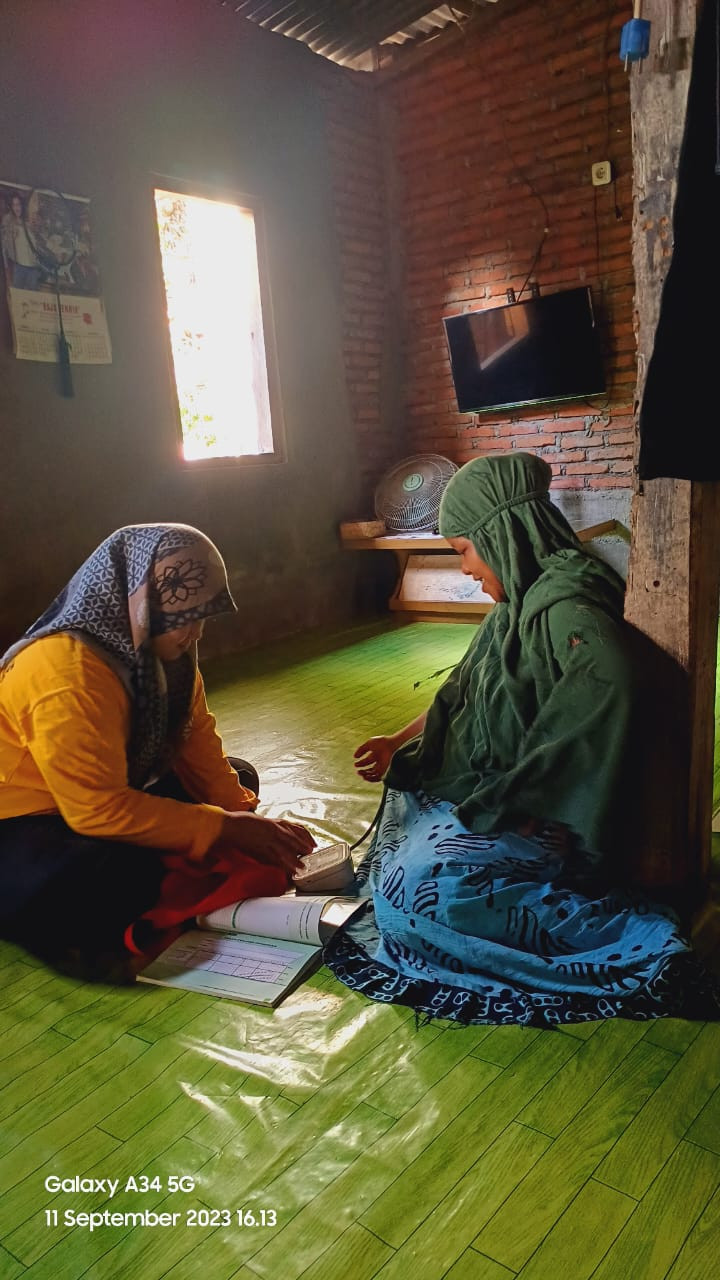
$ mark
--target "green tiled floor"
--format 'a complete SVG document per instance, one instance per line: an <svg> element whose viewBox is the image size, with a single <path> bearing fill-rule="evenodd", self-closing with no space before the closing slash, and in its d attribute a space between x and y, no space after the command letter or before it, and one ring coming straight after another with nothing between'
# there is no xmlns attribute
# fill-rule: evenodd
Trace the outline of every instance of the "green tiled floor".
<svg viewBox="0 0 720 1280"><path fill-rule="evenodd" d="M321 970L273 1013L159 988L110 990L62 979L7 944L0 954L0 1280L138 1276L145 1280L345 1280L507 1280L517 1274L525 1280L710 1280L720 1269L720 1026L675 1021L594 1023L549 1032L511 1027L415 1026L411 1011L362 1000ZM472 633L464 625L418 624L395 629L366 628L323 640L312 638L205 668L209 697L230 751L254 759L261 773L263 812L297 817L323 837L357 839L372 819L379 793L354 775L351 750L367 735L395 727L419 713L437 685L430 675L457 660ZM119 1189L50 1193L47 1177L117 1179ZM91 1228L84 1214L118 1215ZM186 1190L172 1191L172 1177L186 1179Z"/></svg>

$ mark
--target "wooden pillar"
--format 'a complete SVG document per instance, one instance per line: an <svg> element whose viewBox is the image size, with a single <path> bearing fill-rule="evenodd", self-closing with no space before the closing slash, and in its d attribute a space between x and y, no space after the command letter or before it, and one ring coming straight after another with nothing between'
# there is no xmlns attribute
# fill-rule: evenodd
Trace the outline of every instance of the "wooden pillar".
<svg viewBox="0 0 720 1280"><path fill-rule="evenodd" d="M638 865L645 880L655 884L695 884L707 881L711 837L715 675L720 561L720 484L666 479L636 481L631 517L632 538L625 617L673 661L680 676L679 708L664 707L661 695L647 735L647 765L653 776L647 793L651 798ZM659 312L662 287L672 254L672 212L696 18L696 0L644 0L641 14L652 22L649 59L630 67L634 166L633 254L636 283L636 319L638 350L637 406L640 402ZM683 422L677 422L678 451L683 449ZM708 422L715 422L716 408L708 404ZM686 718L687 739L675 718Z"/></svg>

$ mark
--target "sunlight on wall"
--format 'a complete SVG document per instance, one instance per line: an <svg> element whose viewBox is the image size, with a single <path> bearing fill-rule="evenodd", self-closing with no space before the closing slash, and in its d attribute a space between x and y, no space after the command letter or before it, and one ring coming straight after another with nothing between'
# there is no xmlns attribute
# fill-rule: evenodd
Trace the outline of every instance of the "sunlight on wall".
<svg viewBox="0 0 720 1280"><path fill-rule="evenodd" d="M178 397L185 460L269 453L273 448L261 307L254 211L237 205L155 188L155 200L175 379Z"/></svg>

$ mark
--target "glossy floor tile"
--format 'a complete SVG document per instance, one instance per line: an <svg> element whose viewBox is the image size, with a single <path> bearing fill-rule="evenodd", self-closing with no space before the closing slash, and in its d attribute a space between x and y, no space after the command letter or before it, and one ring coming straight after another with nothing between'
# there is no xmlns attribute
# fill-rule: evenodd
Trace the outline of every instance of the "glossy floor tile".
<svg viewBox="0 0 720 1280"><path fill-rule="evenodd" d="M141 1277L145 1280L374 1280L510 1280L705 1280L717 1273L720 1254L720 1026L675 1021L595 1023L549 1031L511 1027L458 1028L443 1022L417 1027L411 1011L362 1000L321 969L273 1013L158 987L111 989L60 978L13 946L0 945L0 1280ZM426 623L397 627L381 624L295 641L204 667L210 703L231 752L253 760L260 772L262 812L303 820L319 838L357 840L371 823L380 794L353 773L352 751L366 736L395 728L417 715L438 687L437 672L457 661L474 631L470 626Z"/></svg>

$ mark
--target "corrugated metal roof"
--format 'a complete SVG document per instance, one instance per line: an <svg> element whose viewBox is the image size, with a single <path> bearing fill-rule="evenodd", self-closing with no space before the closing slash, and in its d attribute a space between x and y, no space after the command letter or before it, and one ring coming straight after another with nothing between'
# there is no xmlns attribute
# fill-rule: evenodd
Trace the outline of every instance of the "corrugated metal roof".
<svg viewBox="0 0 720 1280"><path fill-rule="evenodd" d="M232 7L237 14L270 30L304 42L317 53L340 64L368 70L374 65L373 54L379 45L387 42L400 43L419 38L424 38L449 24L463 21L475 7L495 0L461 0L439 5L423 0L221 0L226 7Z"/></svg>
<svg viewBox="0 0 720 1280"><path fill-rule="evenodd" d="M382 43L387 44L403 44L413 40L422 39L433 34L452 23L461 21L464 13L457 9L453 12L454 5L443 4L407 27L398 31L387 37Z"/></svg>

